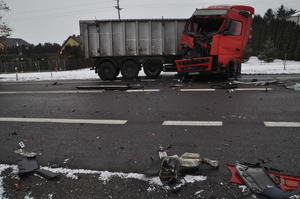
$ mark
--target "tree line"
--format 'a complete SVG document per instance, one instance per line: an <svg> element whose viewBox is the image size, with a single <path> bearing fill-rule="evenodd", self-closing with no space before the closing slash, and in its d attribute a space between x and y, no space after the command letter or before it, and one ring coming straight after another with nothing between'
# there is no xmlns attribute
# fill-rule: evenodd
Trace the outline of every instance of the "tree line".
<svg viewBox="0 0 300 199"><path fill-rule="evenodd" d="M258 56L259 59L266 61L272 61L275 59L279 59L300 60L300 26L293 22L288 20L290 16L296 13L296 10L286 8L283 4L276 10L268 9L263 17L259 15L255 15L253 21L252 30L252 38L250 39L246 53L247 56Z"/></svg>

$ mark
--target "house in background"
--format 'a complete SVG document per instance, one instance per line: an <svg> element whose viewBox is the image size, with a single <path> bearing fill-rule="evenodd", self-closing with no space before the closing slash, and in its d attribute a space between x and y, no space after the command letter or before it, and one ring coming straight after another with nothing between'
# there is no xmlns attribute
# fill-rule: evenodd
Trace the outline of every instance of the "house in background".
<svg viewBox="0 0 300 199"><path fill-rule="evenodd" d="M60 50L60 54L62 54L66 46L81 46L81 42L82 44L80 36L72 35L73 36L69 36L68 38L63 44Z"/></svg>
<svg viewBox="0 0 300 199"><path fill-rule="evenodd" d="M300 25L300 11L298 11L298 12L292 15L289 19L289 21L292 21L299 25Z"/></svg>
<svg viewBox="0 0 300 199"><path fill-rule="evenodd" d="M28 47L32 45L32 44L29 43L22 39L18 38L0 38L0 50L2 50L10 48L18 47L23 46Z"/></svg>

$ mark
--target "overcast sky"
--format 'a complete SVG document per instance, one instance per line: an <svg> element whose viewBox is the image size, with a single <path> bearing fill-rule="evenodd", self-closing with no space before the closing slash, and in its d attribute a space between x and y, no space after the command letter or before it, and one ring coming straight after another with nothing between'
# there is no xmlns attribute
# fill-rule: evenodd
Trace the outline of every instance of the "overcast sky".
<svg viewBox="0 0 300 199"><path fill-rule="evenodd" d="M117 1L113 0L5 0L12 11L4 14L5 20L13 30L11 37L21 38L31 43L35 44L47 42L55 42L61 44L70 35L75 34L79 34L79 20L92 19L117 19L117 11L114 7ZM120 0L120 7L124 8L121 12L121 18L162 18L187 18L191 16L195 8L202 8L210 5L231 4L236 4L249 5L254 7L257 14L263 15L268 8L276 9L282 4L289 8L300 10L300 0L205 0Z"/></svg>

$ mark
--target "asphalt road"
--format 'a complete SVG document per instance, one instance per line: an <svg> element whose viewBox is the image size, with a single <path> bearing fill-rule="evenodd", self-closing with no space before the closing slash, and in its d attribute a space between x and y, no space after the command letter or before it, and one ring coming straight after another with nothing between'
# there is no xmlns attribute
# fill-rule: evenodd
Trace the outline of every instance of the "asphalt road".
<svg viewBox="0 0 300 199"><path fill-rule="evenodd" d="M22 140L27 150L42 153L38 158L40 165L66 167L76 169L86 169L144 173L151 162L151 157L157 158L159 149L168 149L169 154L181 154L185 152L197 152L206 157L219 160L221 166L218 171L203 169L202 174L208 176L208 183L186 186L176 194L160 190L150 193L142 189L148 186L132 180L121 181L115 180L108 184L95 186L96 180L91 177L83 177L76 181L62 179L59 184L52 182L38 188L31 185L42 179L32 177L22 182L25 188L17 192L14 187L15 180L7 177L3 181L7 196L14 198L23 198L29 191L33 197L46 198L50 189L54 194L54 198L188 198L197 197L193 194L201 188L205 190L203 198L242 198L242 194L236 186L228 183L230 176L222 164L239 162L264 162L266 166L283 170L287 173L300 176L300 126L300 92L287 89L280 85L257 86L251 85L239 86L246 89L229 91L225 89L208 90L213 83L209 79L188 81L181 83L171 76L156 80L102 82L98 81L62 81L15 83L0 83L0 164L15 165L20 157L12 152ZM133 85L140 84L145 90L141 92L84 90L77 94L76 86L125 85ZM294 127L268 127L265 122L275 122L270 125L283 125L277 122L293 122ZM292 82L287 78L281 81ZM182 89L201 89L199 90L180 90ZM251 75L243 79L252 79ZM73 190L68 194L67 190ZM269 78L265 76L260 79ZM246 90L249 88L257 90Z"/></svg>

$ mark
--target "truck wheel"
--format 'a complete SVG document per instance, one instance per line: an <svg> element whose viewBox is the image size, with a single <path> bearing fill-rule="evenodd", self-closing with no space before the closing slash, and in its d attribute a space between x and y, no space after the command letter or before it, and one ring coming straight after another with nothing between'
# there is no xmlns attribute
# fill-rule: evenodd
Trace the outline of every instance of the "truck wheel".
<svg viewBox="0 0 300 199"><path fill-rule="evenodd" d="M147 76L147 77L152 78L157 78L160 74L162 70L162 64L161 60L157 59L153 59L151 60L147 60L144 65L143 68L144 71Z"/></svg>
<svg viewBox="0 0 300 199"><path fill-rule="evenodd" d="M106 62L101 63L98 69L98 73L99 77L103 80L114 80L116 78L117 74L117 68L114 63L113 63L109 61L104 61Z"/></svg>
<svg viewBox="0 0 300 199"><path fill-rule="evenodd" d="M134 62L136 61L131 60L128 60L124 61L121 65L121 72L122 76L126 79L133 79L137 77L139 72L139 68L140 70L138 63Z"/></svg>
<svg viewBox="0 0 300 199"><path fill-rule="evenodd" d="M226 78L229 79L227 78L232 78L234 75L234 63L232 62L230 62L227 67L225 73Z"/></svg>
<svg viewBox="0 0 300 199"><path fill-rule="evenodd" d="M240 76L241 74L241 64L238 64L237 67L237 75Z"/></svg>
<svg viewBox="0 0 300 199"><path fill-rule="evenodd" d="M241 72L241 64L238 64L234 62L230 62L226 70L226 74L227 78L233 78L237 79L240 76Z"/></svg>

